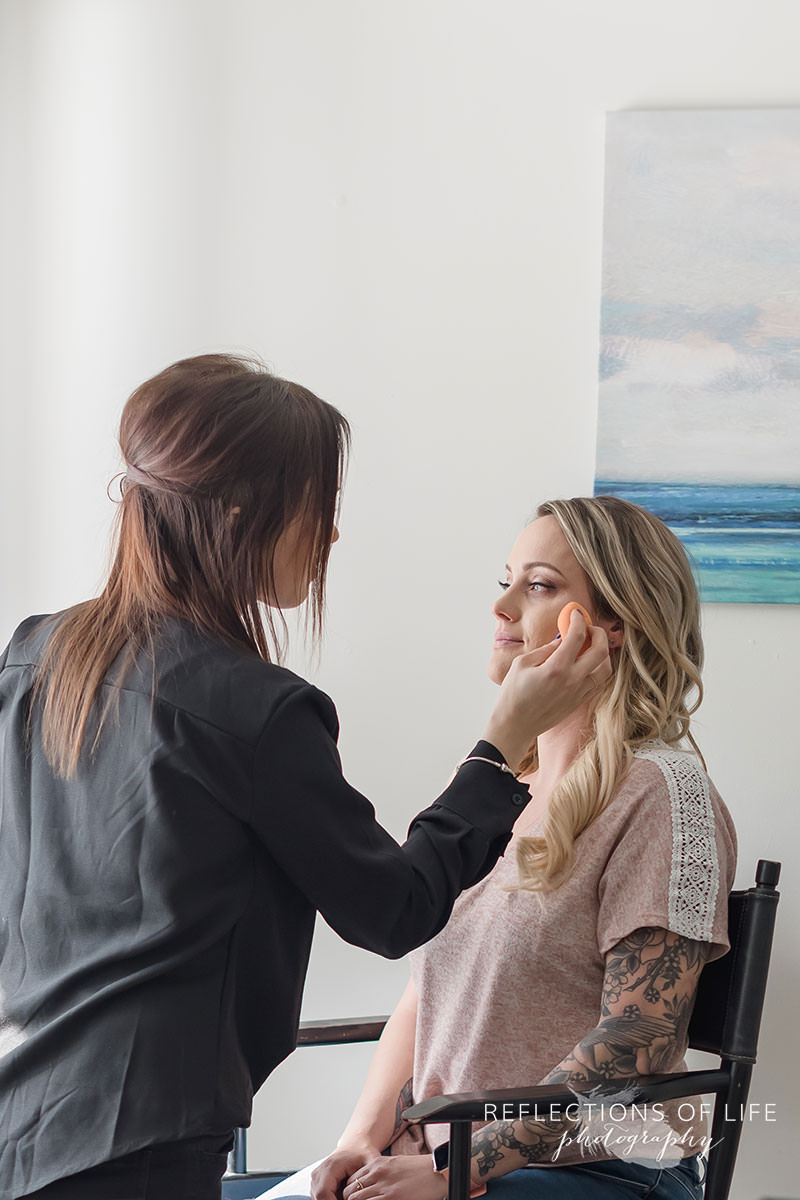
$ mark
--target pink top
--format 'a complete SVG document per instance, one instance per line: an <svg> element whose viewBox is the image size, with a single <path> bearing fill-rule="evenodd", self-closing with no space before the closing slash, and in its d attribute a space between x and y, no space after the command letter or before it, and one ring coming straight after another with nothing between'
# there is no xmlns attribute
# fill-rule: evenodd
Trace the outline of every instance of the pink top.
<svg viewBox="0 0 800 1200"><path fill-rule="evenodd" d="M419 998L413 1088L415 1103L438 1094L531 1086L540 1082L600 1020L605 953L626 935L641 927L660 927L711 945L712 960L727 951L727 899L735 873L736 837L731 817L695 755L653 741L637 751L629 772L608 807L577 840L575 866L568 880L553 893L502 890L518 881L513 837L505 855L486 878L460 896L446 929L410 957ZM656 1156L666 1127L687 1139L665 1157L696 1153L704 1148L696 1140L707 1132L696 1097L694 1112L676 1102L662 1107L669 1126L657 1121L655 1141L639 1135L630 1157L645 1160ZM448 1126L427 1125L423 1146L420 1127L410 1127L394 1142L392 1153L421 1152L448 1139ZM581 1161L581 1147L563 1148L555 1165ZM683 1045L667 1070L685 1070ZM602 1156L624 1153L618 1148L594 1149ZM644 1114L652 1135L653 1112Z"/></svg>

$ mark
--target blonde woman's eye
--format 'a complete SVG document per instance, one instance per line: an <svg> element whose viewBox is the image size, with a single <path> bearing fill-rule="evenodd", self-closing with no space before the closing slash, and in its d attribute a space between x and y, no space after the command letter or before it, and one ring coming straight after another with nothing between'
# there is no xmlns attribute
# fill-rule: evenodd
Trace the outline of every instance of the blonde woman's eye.
<svg viewBox="0 0 800 1200"><path fill-rule="evenodd" d="M541 581L533 581L530 586L532 591L538 588L546 590L552 590L554 585L550 585L545 583Z"/></svg>
<svg viewBox="0 0 800 1200"><path fill-rule="evenodd" d="M498 580L498 585L501 589L503 591L507 590L510 586L510 584L508 581Z"/></svg>

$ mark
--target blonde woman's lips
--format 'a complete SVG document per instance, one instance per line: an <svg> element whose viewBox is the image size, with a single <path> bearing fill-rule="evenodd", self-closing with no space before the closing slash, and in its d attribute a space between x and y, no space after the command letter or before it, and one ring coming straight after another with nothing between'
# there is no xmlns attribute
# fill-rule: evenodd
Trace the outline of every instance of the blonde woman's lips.
<svg viewBox="0 0 800 1200"><path fill-rule="evenodd" d="M523 640L500 636L496 636L494 640L494 646L502 646L518 644L523 644Z"/></svg>

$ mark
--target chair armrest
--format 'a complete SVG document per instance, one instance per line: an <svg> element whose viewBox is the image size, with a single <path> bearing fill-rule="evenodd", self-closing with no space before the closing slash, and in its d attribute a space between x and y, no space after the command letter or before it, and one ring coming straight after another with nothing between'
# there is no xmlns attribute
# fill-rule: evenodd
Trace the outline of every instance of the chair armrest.
<svg viewBox="0 0 800 1200"><path fill-rule="evenodd" d="M388 1019L387 1015L366 1017L328 1020L305 1021L300 1023L296 1046L319 1045L327 1045L373 1041L378 1040Z"/></svg>
<svg viewBox="0 0 800 1200"><path fill-rule="evenodd" d="M576 1093L560 1085L539 1085L524 1089L516 1088L432 1097L403 1111L402 1118L415 1124L484 1121L491 1119L513 1120L532 1116L537 1108L563 1108L576 1103ZM592 1099L599 1097L617 1097L624 1091L626 1104L674 1099L678 1097L721 1092L727 1087L730 1076L725 1068L707 1070L667 1073L640 1077L634 1085L626 1086L624 1081L618 1080L595 1086L585 1095ZM490 1118L486 1116L487 1106L495 1106Z"/></svg>

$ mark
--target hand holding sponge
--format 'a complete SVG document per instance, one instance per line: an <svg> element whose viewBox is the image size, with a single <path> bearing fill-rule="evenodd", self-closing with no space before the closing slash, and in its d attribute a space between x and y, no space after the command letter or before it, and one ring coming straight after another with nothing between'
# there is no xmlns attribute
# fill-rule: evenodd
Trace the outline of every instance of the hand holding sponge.
<svg viewBox="0 0 800 1200"><path fill-rule="evenodd" d="M558 632L563 639L566 635L570 626L570 617L573 610L577 610L581 615L589 626L593 624L593 618L586 608L579 603L574 601L566 603L558 614L557 623ZM587 635L583 645L577 657L579 657L589 649L591 645L591 634L587 632Z"/></svg>

